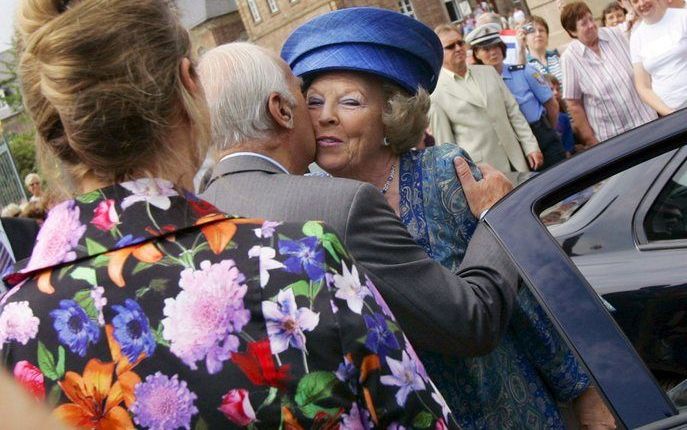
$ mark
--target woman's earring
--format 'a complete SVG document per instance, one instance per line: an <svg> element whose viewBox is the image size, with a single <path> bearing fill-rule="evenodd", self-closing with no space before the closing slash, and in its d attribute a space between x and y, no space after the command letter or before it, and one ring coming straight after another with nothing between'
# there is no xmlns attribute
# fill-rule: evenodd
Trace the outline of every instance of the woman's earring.
<svg viewBox="0 0 687 430"><path fill-rule="evenodd" d="M390 143L386 137L384 137L383 142L383 146L387 147L390 146Z"/></svg>

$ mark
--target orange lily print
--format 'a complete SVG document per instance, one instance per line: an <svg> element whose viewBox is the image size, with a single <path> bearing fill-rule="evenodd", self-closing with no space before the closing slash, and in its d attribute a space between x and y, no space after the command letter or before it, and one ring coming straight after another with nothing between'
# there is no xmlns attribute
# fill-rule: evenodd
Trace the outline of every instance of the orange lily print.
<svg viewBox="0 0 687 430"><path fill-rule="evenodd" d="M72 402L60 405L53 412L56 417L68 425L78 428L84 428L102 430L118 430L135 429L127 410L120 405L124 400L124 393L122 389L122 384L118 381L112 384L115 363L104 363L97 359L91 359L84 369L83 376L71 371L66 372L64 380L58 382L67 398Z"/></svg>
<svg viewBox="0 0 687 430"><path fill-rule="evenodd" d="M155 263L159 261L163 258L163 254L158 249L154 243L150 242L137 246L131 246L119 249L106 254L109 258L108 267L108 274L113 283L119 287L124 287L126 283L123 276L123 268L126 261L132 253L140 261L147 263Z"/></svg>
<svg viewBox="0 0 687 430"><path fill-rule="evenodd" d="M211 214L198 219L195 224L201 226L201 230L205 237L211 250L217 255L223 251L232 239L237 229L237 224L262 224L263 219L227 219L226 215L218 214Z"/></svg>

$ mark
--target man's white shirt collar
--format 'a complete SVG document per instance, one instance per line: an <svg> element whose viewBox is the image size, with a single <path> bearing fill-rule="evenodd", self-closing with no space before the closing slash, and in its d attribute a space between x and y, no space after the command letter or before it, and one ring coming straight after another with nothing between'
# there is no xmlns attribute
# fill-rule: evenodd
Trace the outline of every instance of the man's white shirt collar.
<svg viewBox="0 0 687 430"><path fill-rule="evenodd" d="M277 167L281 170L286 174L291 174L282 164L270 157L266 156L262 154L251 152L236 152L223 157L219 160L218 164L227 159L228 159L240 156L251 156L263 159L271 163Z"/></svg>

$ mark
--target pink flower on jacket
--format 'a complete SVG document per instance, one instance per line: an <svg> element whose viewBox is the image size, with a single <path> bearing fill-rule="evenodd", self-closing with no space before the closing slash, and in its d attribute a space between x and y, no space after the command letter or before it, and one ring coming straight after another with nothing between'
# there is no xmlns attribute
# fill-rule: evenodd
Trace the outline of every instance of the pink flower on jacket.
<svg viewBox="0 0 687 430"><path fill-rule="evenodd" d="M114 199L101 200L94 210L94 216L90 223L99 229L105 231L109 231L114 227L120 223L119 217L116 211Z"/></svg>
<svg viewBox="0 0 687 430"><path fill-rule="evenodd" d="M177 296L164 300L163 319L163 338L171 342L170 350L192 369L196 370L198 361L205 360L208 373L213 374L218 373L222 368L224 361L228 360L234 352L238 351L240 341L236 335L250 321L250 311L244 307L244 297L248 288L245 282L245 277L236 266L233 260L225 260L215 264L206 260L201 262L198 270L186 269L181 272L179 283L181 290Z"/></svg>
<svg viewBox="0 0 687 430"><path fill-rule="evenodd" d="M218 409L232 422L240 426L246 426L252 423L257 419L253 408L251 404L247 390L243 389L232 389L222 397L222 404Z"/></svg>
<svg viewBox="0 0 687 430"><path fill-rule="evenodd" d="M45 397L45 393L44 376L40 369L28 362L29 361L22 360L15 365L13 373L16 381L22 385L33 397L40 401L42 401Z"/></svg>
<svg viewBox="0 0 687 430"><path fill-rule="evenodd" d="M16 341L23 345L25 345L37 335L40 322L39 318L35 316L27 301L22 301L18 302L11 302L5 305L0 314L0 350L2 350L4 343L11 341Z"/></svg>
<svg viewBox="0 0 687 430"><path fill-rule="evenodd" d="M36 243L28 264L24 272L55 265L59 263L73 261L76 257L75 249L86 230L86 226L80 223L80 210L73 200L67 200L55 206L49 213L46 220L41 228L37 237Z"/></svg>

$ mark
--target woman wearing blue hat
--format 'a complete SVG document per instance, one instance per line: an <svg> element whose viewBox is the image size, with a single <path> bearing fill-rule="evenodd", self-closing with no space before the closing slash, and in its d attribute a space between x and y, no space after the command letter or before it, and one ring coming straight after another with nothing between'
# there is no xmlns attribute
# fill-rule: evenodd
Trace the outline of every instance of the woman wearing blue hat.
<svg viewBox="0 0 687 430"><path fill-rule="evenodd" d="M297 76L304 80L307 91L306 97L317 139L317 164L335 176L358 179L377 186L400 217L417 242L424 246L429 255L447 267L457 270L477 222L467 203L454 171L454 157L470 161L466 154L456 145L443 145L422 151L412 150L422 139L428 123L429 91L434 90L442 63L443 49L438 37L426 26L399 13L373 8L351 8L325 14L301 26L287 39L281 54ZM581 398L582 412L591 415L596 411L607 412L590 385L590 381L529 291L523 288L507 334L493 352L483 357L461 358L426 353L420 354L429 372L443 393L462 427L467 429L520 428L564 428L563 419L555 401ZM472 172L478 179L482 174L473 164ZM484 172L490 175L492 170L487 166Z"/></svg>

